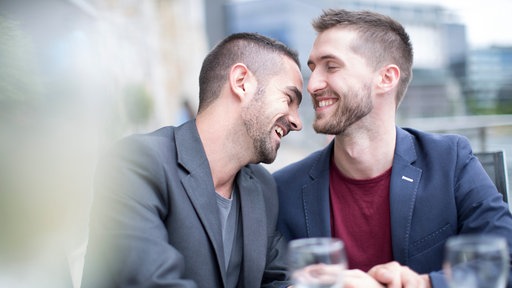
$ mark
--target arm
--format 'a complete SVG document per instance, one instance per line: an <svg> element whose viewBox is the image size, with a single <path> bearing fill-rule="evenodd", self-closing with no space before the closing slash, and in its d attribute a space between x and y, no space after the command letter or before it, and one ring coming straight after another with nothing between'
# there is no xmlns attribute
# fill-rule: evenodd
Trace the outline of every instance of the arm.
<svg viewBox="0 0 512 288"><path fill-rule="evenodd" d="M191 280L183 279L184 261L183 256L173 247L169 245L166 228L162 220L167 213L163 182L165 178L157 157L148 147L125 141L123 145L118 146L99 166L91 215L89 243L84 266L84 279L82 287L126 287L148 286L155 287L176 285L172 287L197 287Z"/></svg>
<svg viewBox="0 0 512 288"><path fill-rule="evenodd" d="M460 161L460 173L457 174L455 196L458 209L457 213L459 234L494 234L504 237L507 241L509 249L509 256L512 257L511 249L512 247L512 217L507 203L503 202L501 194L498 192L496 187L485 171L476 157L472 153L468 141L460 141L458 146ZM512 286L512 266L510 267L507 287Z"/></svg>
<svg viewBox="0 0 512 288"><path fill-rule="evenodd" d="M261 287L287 287L292 283L288 279L289 276L287 271L286 258L286 254L287 244L284 238L280 233L276 231L275 234L269 237L269 248L267 254L267 261L264 273Z"/></svg>
<svg viewBox="0 0 512 288"><path fill-rule="evenodd" d="M416 223L412 229L416 229L416 235L421 235L425 238L417 237L409 245L410 256L408 260L402 259L403 263L407 263L413 269L418 269L422 273L429 273L432 287L439 288L448 287L442 269L444 245L449 237L461 234L497 234L507 238L510 246L512 235L512 217L506 203L502 202L502 197L476 157L472 154L471 147L467 139L460 137L449 136L452 140L438 143L437 147L430 147L423 150L420 159L426 159L426 154L431 154L430 168L420 166L423 170L423 176L420 190L423 194L418 194L420 200L416 201L418 216ZM424 233L440 232L436 240L431 241L422 235L421 228ZM424 240L428 245L420 244L421 249L416 249L414 244ZM436 213L430 213L432 208L436 209ZM426 199L435 199L436 203ZM424 219L432 219L428 223ZM429 226L429 231L423 228ZM444 230L439 229L445 225ZM437 158L432 156L437 154Z"/></svg>

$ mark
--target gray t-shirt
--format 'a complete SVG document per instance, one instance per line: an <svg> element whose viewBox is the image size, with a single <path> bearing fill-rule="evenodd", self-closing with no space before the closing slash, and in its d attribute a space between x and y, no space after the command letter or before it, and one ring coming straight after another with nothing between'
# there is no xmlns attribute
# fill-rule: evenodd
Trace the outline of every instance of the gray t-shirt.
<svg viewBox="0 0 512 288"><path fill-rule="evenodd" d="M219 209L220 215L224 252L225 266L227 273L227 281L228 287L236 287L238 280L238 276L240 272L240 268L242 256L242 240L241 227L240 211L239 213L240 205L238 191L236 184L233 190L231 199L227 199L217 194L217 204Z"/></svg>

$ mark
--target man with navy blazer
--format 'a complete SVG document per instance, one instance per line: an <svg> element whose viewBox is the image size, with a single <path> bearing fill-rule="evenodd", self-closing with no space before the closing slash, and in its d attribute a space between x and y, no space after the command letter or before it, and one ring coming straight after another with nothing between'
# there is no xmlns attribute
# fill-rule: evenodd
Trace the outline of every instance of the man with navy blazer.
<svg viewBox="0 0 512 288"><path fill-rule="evenodd" d="M285 287L289 285L284 258L286 241L276 229L278 210L276 186L271 174L257 163L262 162L269 163L274 160L281 140L288 132L300 130L302 125L298 113L303 83L297 54L278 41L253 33L237 33L226 38L213 49L204 60L200 75L200 101L197 117L177 127L165 127L151 133L129 136L119 141L101 162L98 169L95 196L91 214L90 232L82 284L82 288L121 287L227 287Z"/></svg>
<svg viewBox="0 0 512 288"><path fill-rule="evenodd" d="M396 287L447 287L442 270L445 244L448 238L462 234L494 234L505 238L512 248L512 217L507 205L478 160L474 155L467 139L456 135L438 135L407 128L403 129L395 125L395 114L412 76L412 48L407 34L399 23L383 15L366 11L357 12L331 9L325 12L312 23L318 34L309 57L308 65L311 71L308 88L313 100L316 118L313 126L317 132L334 135L334 139L324 148L274 173L280 200L278 228L288 240L309 237L337 237L345 241L350 271L345 280L351 283L354 270L366 272L379 282L350 287L380 287L384 284ZM382 278L383 265L394 276ZM508 287L512 287L512 282L509 276Z"/></svg>
<svg viewBox="0 0 512 288"><path fill-rule="evenodd" d="M445 241L450 237L464 233L485 233L501 235L507 238L509 247L512 247L512 220L507 204L503 202L502 197L486 174L477 158L472 154L470 146L465 138L458 136L437 136L411 129L402 129L397 127L397 144L394 156L390 187L390 212L393 259L419 273L429 273L434 287L446 287L441 272ZM277 182L280 202L278 228L287 239L314 237L331 237L329 186L329 166L335 144L333 140L327 147L296 163L290 165L274 173ZM442 157L434 157L430 155L442 155Z"/></svg>

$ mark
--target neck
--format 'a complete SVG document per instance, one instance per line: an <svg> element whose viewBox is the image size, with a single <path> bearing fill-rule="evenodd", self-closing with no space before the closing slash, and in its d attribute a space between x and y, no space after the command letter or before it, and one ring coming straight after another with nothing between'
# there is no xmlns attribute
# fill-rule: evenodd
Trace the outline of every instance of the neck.
<svg viewBox="0 0 512 288"><path fill-rule="evenodd" d="M345 133L336 136L334 145L334 160L337 167L343 174L350 178L357 179L368 179L376 177L382 174L392 166L396 140L396 129L394 123L387 125L374 125L372 129L362 128L360 124L352 127Z"/></svg>
<svg viewBox="0 0 512 288"><path fill-rule="evenodd" d="M215 111L221 111L218 109L213 109L210 111L206 111L197 116L196 122L199 134L208 160L215 189L220 195L226 198L230 198L235 177L239 170L244 166L248 164L248 160L243 157L248 154L241 151L241 147L247 147L247 144L241 143L243 138L236 139L237 133L237 127L231 127L229 123L240 123L240 121L229 120L231 116L228 111L220 114Z"/></svg>

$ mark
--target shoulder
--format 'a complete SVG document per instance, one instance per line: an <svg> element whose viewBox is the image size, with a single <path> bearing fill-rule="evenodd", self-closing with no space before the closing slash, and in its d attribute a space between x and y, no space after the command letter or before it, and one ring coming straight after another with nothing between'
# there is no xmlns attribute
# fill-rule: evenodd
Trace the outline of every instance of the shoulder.
<svg viewBox="0 0 512 288"><path fill-rule="evenodd" d="M252 177L254 177L264 185L276 186L272 177L272 176L268 170L260 164L250 164L246 166L242 169L247 169L247 170L251 176Z"/></svg>
<svg viewBox="0 0 512 288"><path fill-rule="evenodd" d="M411 149L415 151L418 157L426 156L443 155L447 156L450 155L458 155L463 154L467 155L472 154L472 150L470 142L465 136L454 134L446 134L426 132L410 128L399 128L397 135L397 152L403 152Z"/></svg>
<svg viewBox="0 0 512 288"><path fill-rule="evenodd" d="M118 140L114 143L103 153L99 164L107 169L111 169L114 167L122 167L123 169L129 167L139 167L144 169L153 173L159 171L165 159L174 158L175 151L173 137L175 127L162 127L155 131L148 133L133 134L122 138Z"/></svg>
<svg viewBox="0 0 512 288"><path fill-rule="evenodd" d="M332 148L332 142L328 146L322 149L316 151L310 154L304 158L300 160L283 167L274 172L273 175L277 182L293 181L295 182L301 179L304 179L308 175L315 177L323 173L329 169L329 164Z"/></svg>
<svg viewBox="0 0 512 288"><path fill-rule="evenodd" d="M447 175L462 173L469 164L476 164L477 160L473 153L470 141L464 136L453 134L430 133L409 128L399 129L397 131L397 140L394 165L403 159L408 163L414 163L413 165L419 168L430 171L435 171L439 173L447 173Z"/></svg>
<svg viewBox="0 0 512 288"><path fill-rule="evenodd" d="M437 145L448 146L456 144L459 142L463 142L465 144L469 145L468 139L464 136L456 134L440 133L435 133L423 131L411 128L398 128L399 133L405 133L411 136L418 142L422 144L431 145Z"/></svg>
<svg viewBox="0 0 512 288"><path fill-rule="evenodd" d="M166 126L154 131L146 133L139 133L130 135L125 137L121 139L114 145L114 149L119 148L125 148L145 146L151 147L152 146L157 146L161 144L166 144L170 142L174 139L174 134L176 127L170 126Z"/></svg>

